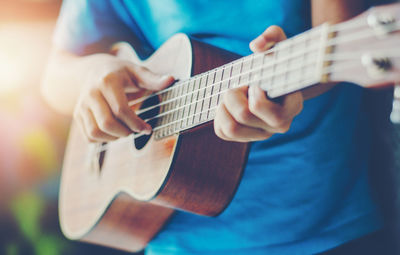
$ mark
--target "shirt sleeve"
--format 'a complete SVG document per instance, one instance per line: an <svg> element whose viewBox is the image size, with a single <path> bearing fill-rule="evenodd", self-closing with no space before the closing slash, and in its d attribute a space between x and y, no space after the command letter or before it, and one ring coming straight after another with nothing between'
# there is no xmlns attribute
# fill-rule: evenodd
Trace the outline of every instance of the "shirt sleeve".
<svg viewBox="0 0 400 255"><path fill-rule="evenodd" d="M129 29L118 17L109 1L97 0L64 0L61 9L59 17L57 22L53 39L53 43L58 47L73 53L80 55L90 54L96 52L108 50L112 43L119 41L132 41L135 37L134 32Z"/></svg>

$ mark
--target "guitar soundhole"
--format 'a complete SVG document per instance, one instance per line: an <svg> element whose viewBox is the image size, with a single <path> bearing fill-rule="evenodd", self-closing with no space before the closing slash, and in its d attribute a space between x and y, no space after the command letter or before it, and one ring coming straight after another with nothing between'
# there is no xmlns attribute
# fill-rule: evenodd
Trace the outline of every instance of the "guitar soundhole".
<svg viewBox="0 0 400 255"><path fill-rule="evenodd" d="M99 168L99 172L101 172L104 161L105 156L106 152L106 150L102 149L99 154L98 157ZM106 146L106 143L102 143L102 146Z"/></svg>
<svg viewBox="0 0 400 255"><path fill-rule="evenodd" d="M153 118L160 113L159 112L160 107L155 107L151 109L146 111L138 115L141 119L145 120L150 119L150 120L146 122L151 125L154 130L155 125L156 126L158 118ZM137 150L139 150L143 148L147 143L151 137L151 135L143 135L134 139L134 145ZM159 104L159 99L156 95L152 97L143 102L140 109L145 109Z"/></svg>

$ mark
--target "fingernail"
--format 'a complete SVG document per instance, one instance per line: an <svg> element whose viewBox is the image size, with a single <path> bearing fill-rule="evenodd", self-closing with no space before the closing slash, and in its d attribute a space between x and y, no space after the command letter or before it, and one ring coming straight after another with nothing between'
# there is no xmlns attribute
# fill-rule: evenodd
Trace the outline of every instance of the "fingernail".
<svg viewBox="0 0 400 255"><path fill-rule="evenodd" d="M147 124L148 125L145 125L144 129L141 131L145 134L150 135L152 131L152 127L151 126Z"/></svg>
<svg viewBox="0 0 400 255"><path fill-rule="evenodd" d="M254 101L255 91L254 92L255 86L250 86L248 90L248 99L249 105L252 105Z"/></svg>
<svg viewBox="0 0 400 255"><path fill-rule="evenodd" d="M261 36L259 36L251 42L250 41L250 46L251 50L256 51L264 51L269 49L276 44L274 43L276 42L266 42L264 38Z"/></svg>
<svg viewBox="0 0 400 255"><path fill-rule="evenodd" d="M170 75L162 75L161 78L163 80L174 79L174 77Z"/></svg>

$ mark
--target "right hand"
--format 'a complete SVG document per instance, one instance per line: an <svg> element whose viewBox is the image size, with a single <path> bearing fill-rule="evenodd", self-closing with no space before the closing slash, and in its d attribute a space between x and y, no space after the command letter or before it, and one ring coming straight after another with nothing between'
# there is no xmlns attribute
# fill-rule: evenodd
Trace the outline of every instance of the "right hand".
<svg viewBox="0 0 400 255"><path fill-rule="evenodd" d="M74 113L75 120L81 128L90 142L105 142L129 135L133 132L142 132L147 134L151 134L151 126L137 116L128 104L128 98L126 93L133 93L131 99L142 96L146 90L156 91L167 87L174 82L174 77L167 75L159 75L154 73L143 67L107 54L96 54L91 57L90 69L84 83Z"/></svg>

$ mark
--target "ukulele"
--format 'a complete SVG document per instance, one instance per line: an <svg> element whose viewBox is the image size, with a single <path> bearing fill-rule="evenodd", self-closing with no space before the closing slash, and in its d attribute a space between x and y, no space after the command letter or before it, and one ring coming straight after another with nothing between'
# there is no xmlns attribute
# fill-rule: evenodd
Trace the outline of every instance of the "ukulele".
<svg viewBox="0 0 400 255"><path fill-rule="evenodd" d="M203 43L182 34L172 37L146 61L140 61L133 49L127 43L118 43L112 50L117 56L148 68L156 73L173 75L179 79L173 86L135 100L131 104L132 109L154 128L151 135L135 134L107 143L89 143L74 122L71 127L62 173L59 202L60 223L63 232L69 239L77 239L129 251L140 251L157 234L177 209L206 216L215 216L221 213L231 201L240 182L250 144L224 141L215 136L212 122L222 94L229 89L247 85L261 87L271 99L313 86L325 86L332 82L349 81L368 88L393 84L400 79L400 3L374 8L349 21L335 25L324 24L297 36L279 43L273 48L265 52L243 57Z"/></svg>

